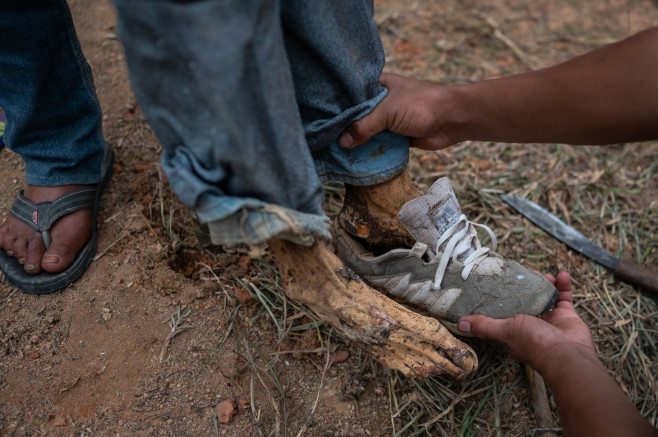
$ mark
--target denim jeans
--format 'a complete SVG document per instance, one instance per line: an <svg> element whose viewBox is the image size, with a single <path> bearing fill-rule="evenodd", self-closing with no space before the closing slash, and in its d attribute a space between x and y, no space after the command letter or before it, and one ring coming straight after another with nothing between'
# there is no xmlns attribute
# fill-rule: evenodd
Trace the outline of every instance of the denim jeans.
<svg viewBox="0 0 658 437"><path fill-rule="evenodd" d="M0 8L0 105L6 113L7 122L3 138L4 143L25 160L25 177L28 184L43 186L99 183L101 176L101 165L106 149L101 126L102 115L98 102L90 69L83 55L73 25L66 0L5 0Z"/></svg>
<svg viewBox="0 0 658 437"><path fill-rule="evenodd" d="M3 136L5 128L6 120L6 116L4 112L0 113L0 150L4 145L4 141Z"/></svg>
<svg viewBox="0 0 658 437"><path fill-rule="evenodd" d="M146 117L163 147L162 163L175 194L209 226L214 243L259 245L276 236L310 246L316 237L330 238L329 221L322 211L324 196L322 182L332 180L357 185L369 185L389 180L406 166L408 159L407 139L387 132L376 136L368 145L348 152L337 147L336 138L351 122L371 112L387 93L378 80L384 64L384 54L373 15L371 0L233 0L176 1L114 0L118 11L120 36L124 46L133 89Z"/></svg>

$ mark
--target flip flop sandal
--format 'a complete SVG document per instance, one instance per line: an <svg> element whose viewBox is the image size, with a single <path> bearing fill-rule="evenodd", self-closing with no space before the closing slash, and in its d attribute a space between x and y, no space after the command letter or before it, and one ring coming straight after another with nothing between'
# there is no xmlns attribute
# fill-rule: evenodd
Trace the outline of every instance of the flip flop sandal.
<svg viewBox="0 0 658 437"><path fill-rule="evenodd" d="M89 239L78 254L71 265L64 271L57 273L51 273L43 271L35 275L27 273L16 257L10 257L4 250L0 248L0 267L5 277L13 286L26 293L39 294L51 293L66 287L75 281L85 272L92 260L97 248L97 237L96 222L101 196L110 178L114 161L114 153L110 150L106 155L103 165L103 174L101 182L95 186L81 188L65 194L50 202L35 203L25 198L21 192L13 203L10 214L21 221L42 234L46 247L50 246L50 227L61 217L76 211L91 208L93 228Z"/></svg>

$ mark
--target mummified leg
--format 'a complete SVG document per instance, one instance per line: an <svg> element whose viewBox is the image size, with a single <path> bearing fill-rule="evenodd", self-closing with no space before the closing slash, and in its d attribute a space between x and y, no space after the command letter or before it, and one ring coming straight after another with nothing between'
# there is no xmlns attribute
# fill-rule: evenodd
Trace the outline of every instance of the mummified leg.
<svg viewBox="0 0 658 437"><path fill-rule="evenodd" d="M324 322L329 324L345 337L356 342L383 365L412 377L423 377L442 374L448 374L456 378L462 378L477 368L477 357L471 348L454 337L437 320L414 313L358 279L350 277L342 263L325 242L319 241L310 247L305 247L274 238L269 243L281 273L284 290L290 298L310 308Z"/></svg>

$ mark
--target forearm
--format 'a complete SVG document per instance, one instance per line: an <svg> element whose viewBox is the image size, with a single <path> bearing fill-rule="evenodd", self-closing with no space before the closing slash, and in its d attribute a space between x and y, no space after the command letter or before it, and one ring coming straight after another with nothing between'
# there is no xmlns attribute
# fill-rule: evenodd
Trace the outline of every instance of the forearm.
<svg viewBox="0 0 658 437"><path fill-rule="evenodd" d="M616 383L608 374L598 359L580 351L575 351L556 358L557 365L540 371L555 399L562 426L567 436L611 436L656 437L658 433L637 411Z"/></svg>
<svg viewBox="0 0 658 437"><path fill-rule="evenodd" d="M605 144L658 138L658 28L654 28L615 44L610 45L551 68L512 76L444 89L435 110L447 112L436 119L448 120L446 131L459 140L485 140L507 142L556 142L576 144Z"/></svg>

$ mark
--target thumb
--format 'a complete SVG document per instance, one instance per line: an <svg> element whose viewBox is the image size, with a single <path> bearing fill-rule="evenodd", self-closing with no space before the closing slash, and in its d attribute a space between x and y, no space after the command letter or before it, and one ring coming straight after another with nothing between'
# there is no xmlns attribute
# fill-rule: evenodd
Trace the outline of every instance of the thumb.
<svg viewBox="0 0 658 437"><path fill-rule="evenodd" d="M387 118L386 111L379 105L372 112L361 119L353 122L339 138L338 143L340 147L348 149L357 147L365 143L378 133L384 131L387 126Z"/></svg>
<svg viewBox="0 0 658 437"><path fill-rule="evenodd" d="M458 329L461 331L482 339L499 341L505 343L507 338L510 327L511 319L494 319L481 315L471 315L461 318L458 324Z"/></svg>

